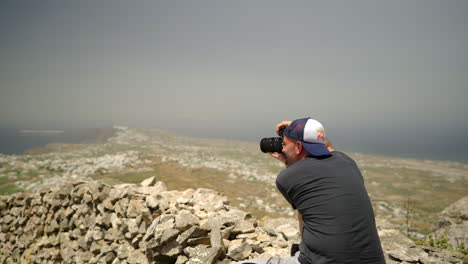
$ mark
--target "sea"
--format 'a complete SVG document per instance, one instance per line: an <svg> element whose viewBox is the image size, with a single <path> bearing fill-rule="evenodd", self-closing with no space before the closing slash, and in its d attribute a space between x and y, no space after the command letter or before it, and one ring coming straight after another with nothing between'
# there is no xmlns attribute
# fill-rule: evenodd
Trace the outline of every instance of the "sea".
<svg viewBox="0 0 468 264"><path fill-rule="evenodd" d="M34 135L36 134L18 134L19 129L0 128L0 154L15 155L22 155L25 151L33 148L45 146L50 143L96 143L104 141L113 134L113 128L89 129L85 129L77 130L60 134ZM360 144L354 144L349 140L342 140L342 142L348 142L348 144L342 143L333 146L342 151L350 153L355 152L370 155L386 156L427 160L450 161L468 163L468 154L467 149L458 147L446 146L442 144L433 148L421 147L423 146L414 147L404 144L387 144L381 141L366 145ZM252 141L247 139L241 139L239 140Z"/></svg>
<svg viewBox="0 0 468 264"><path fill-rule="evenodd" d="M44 146L50 143L79 143L83 141L86 137L86 135L82 133L73 133L51 134L46 135L22 134L18 133L19 129L0 128L0 153L10 155L19 155L24 154L24 151L30 149Z"/></svg>

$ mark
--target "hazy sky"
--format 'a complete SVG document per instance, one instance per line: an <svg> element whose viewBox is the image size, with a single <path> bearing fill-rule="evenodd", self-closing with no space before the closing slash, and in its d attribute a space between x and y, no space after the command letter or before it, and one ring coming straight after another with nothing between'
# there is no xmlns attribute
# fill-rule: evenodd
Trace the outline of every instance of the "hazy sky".
<svg viewBox="0 0 468 264"><path fill-rule="evenodd" d="M2 0L0 6L0 127L46 129L101 127L117 124L135 127L156 127L174 129L188 135L253 140L274 135L272 129L278 121L310 116L323 122L332 141L347 151L419 153L443 152L451 159L468 158L466 139L468 126L468 1L214 1L47 1Z"/></svg>

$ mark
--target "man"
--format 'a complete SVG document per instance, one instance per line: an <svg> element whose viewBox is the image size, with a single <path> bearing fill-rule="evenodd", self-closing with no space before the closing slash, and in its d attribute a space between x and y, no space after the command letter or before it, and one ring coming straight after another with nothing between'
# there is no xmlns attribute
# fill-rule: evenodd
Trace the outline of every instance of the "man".
<svg viewBox="0 0 468 264"><path fill-rule="evenodd" d="M385 263L380 241L377 233L373 211L364 183L363 178L355 162L345 154L328 147L324 128L318 121L308 118L303 118L292 121L284 121L278 124L276 128L278 134L280 127L286 126L283 133L283 144L282 153L270 153L270 155L284 163L286 167L277 177L276 182L277 187L284 197L298 213L299 226L301 230L301 242L299 246L299 250L294 257L278 257L244 261L238 263L277 264L311 264L334 263Z"/></svg>

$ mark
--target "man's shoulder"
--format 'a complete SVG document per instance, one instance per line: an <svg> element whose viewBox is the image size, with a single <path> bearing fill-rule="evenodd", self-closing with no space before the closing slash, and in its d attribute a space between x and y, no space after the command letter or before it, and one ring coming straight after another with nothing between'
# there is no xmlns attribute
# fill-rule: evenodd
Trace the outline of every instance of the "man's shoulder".
<svg viewBox="0 0 468 264"><path fill-rule="evenodd" d="M302 175L307 174L307 172L314 171L320 163L315 160L310 158L305 158L307 159L301 160L291 165L287 168L280 172L277 177L277 181L282 181L280 180L288 179L288 180L295 177L299 177Z"/></svg>
<svg viewBox="0 0 468 264"><path fill-rule="evenodd" d="M349 162L353 164L353 165L357 165L355 161L356 160L354 160L346 154L342 152L338 151L333 151L332 153L338 158L340 158Z"/></svg>
<svg viewBox="0 0 468 264"><path fill-rule="evenodd" d="M292 174L298 172L316 165L315 161L309 158L308 158L298 161L291 165L287 168L283 170L280 174Z"/></svg>

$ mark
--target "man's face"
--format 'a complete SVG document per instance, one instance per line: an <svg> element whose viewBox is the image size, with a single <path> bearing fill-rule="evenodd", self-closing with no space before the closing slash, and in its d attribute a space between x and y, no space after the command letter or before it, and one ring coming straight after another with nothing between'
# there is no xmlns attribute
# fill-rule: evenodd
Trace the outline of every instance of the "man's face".
<svg viewBox="0 0 468 264"><path fill-rule="evenodd" d="M297 141L286 136L284 136L283 139L283 146L282 151L286 158L286 166L289 166L293 164L298 161L298 156L296 146L296 144L301 144L297 142Z"/></svg>

